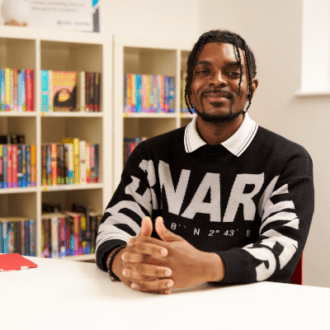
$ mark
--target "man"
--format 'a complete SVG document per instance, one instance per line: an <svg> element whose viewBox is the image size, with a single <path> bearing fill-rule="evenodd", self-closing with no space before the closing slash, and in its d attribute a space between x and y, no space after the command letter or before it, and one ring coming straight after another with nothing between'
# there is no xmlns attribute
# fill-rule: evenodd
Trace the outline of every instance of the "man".
<svg viewBox="0 0 330 330"><path fill-rule="evenodd" d="M194 108L197 115L188 126L150 139L140 144L131 155L123 172L122 179L104 214L97 238L96 261L100 269L107 270L113 279L118 279L135 290L159 293L170 293L173 288L181 288L204 282L223 284L248 283L267 280L288 283L303 250L311 222L314 206L312 163L310 156L302 147L257 125L248 115L247 111L258 85L255 60L253 53L241 37L228 31L209 31L201 36L189 56L187 72L186 101L189 109Z"/></svg>

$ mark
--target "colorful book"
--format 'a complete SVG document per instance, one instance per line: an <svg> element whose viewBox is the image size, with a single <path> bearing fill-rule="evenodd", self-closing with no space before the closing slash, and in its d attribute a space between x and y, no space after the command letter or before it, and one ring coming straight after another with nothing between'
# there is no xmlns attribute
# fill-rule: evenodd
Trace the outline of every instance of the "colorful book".
<svg viewBox="0 0 330 330"><path fill-rule="evenodd" d="M77 80L77 72L71 71L52 71L52 91L53 99L53 111L75 111L76 109Z"/></svg>
<svg viewBox="0 0 330 330"><path fill-rule="evenodd" d="M48 70L41 70L41 111L44 112L49 112L49 108L48 104L49 100L48 91L48 83L49 79L48 74Z"/></svg>
<svg viewBox="0 0 330 330"><path fill-rule="evenodd" d="M28 112L34 111L34 70L28 69L25 71L26 75L26 111L30 111Z"/></svg>

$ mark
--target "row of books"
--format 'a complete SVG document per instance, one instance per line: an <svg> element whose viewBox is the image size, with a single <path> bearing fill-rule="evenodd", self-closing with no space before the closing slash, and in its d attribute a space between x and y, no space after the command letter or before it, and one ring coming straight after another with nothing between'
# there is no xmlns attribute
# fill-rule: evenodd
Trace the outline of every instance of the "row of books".
<svg viewBox="0 0 330 330"><path fill-rule="evenodd" d="M86 184L99 182L99 144L92 144L77 138L63 138L60 144L53 143L42 146L42 186L50 186L66 184Z"/></svg>
<svg viewBox="0 0 330 330"><path fill-rule="evenodd" d="M175 108L175 77L171 77L162 75L153 75L131 74L124 74L124 113L173 113Z"/></svg>
<svg viewBox="0 0 330 330"><path fill-rule="evenodd" d="M89 206L77 204L72 204L72 211L63 211L62 213L60 208L54 213L43 213L42 220L42 257L49 258L59 258L67 256L74 256L95 253L97 231L102 217L99 213L91 211Z"/></svg>
<svg viewBox="0 0 330 330"><path fill-rule="evenodd" d="M138 144L143 141L147 139L146 137L138 138L140 137L137 137L133 138L124 138L123 152L124 152L123 156L124 162L124 166L125 166L129 156L133 151Z"/></svg>
<svg viewBox="0 0 330 330"><path fill-rule="evenodd" d="M35 220L33 219L14 217L0 217L0 253L18 253L22 255L35 256Z"/></svg>
<svg viewBox="0 0 330 330"><path fill-rule="evenodd" d="M10 111L17 112L34 111L34 70L30 69L22 70L15 68L0 68L0 111Z"/></svg>
<svg viewBox="0 0 330 330"><path fill-rule="evenodd" d="M0 145L0 188L19 188L32 187L36 186L36 145L14 144L7 144L5 145Z"/></svg>
<svg viewBox="0 0 330 330"><path fill-rule="evenodd" d="M84 111L89 112L100 111L101 89L101 73L80 71L81 72L68 71L41 70L42 108L42 112L63 111Z"/></svg>

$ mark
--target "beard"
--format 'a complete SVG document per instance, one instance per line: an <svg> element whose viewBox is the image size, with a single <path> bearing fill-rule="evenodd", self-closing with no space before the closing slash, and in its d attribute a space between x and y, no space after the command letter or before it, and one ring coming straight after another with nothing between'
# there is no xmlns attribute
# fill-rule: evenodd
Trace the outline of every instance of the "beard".
<svg viewBox="0 0 330 330"><path fill-rule="evenodd" d="M242 114L244 114L244 108L240 111L233 113L231 107L229 113L225 114L212 114L206 113L204 109L203 102L201 102L202 108L202 112L195 108L194 109L198 116L200 116L203 121L213 123L226 123L231 121L235 119L241 115Z"/></svg>

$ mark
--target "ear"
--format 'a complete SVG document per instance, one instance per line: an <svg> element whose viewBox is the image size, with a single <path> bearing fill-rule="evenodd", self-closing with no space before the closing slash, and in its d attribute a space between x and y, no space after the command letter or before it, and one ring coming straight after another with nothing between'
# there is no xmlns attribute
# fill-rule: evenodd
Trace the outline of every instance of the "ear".
<svg viewBox="0 0 330 330"><path fill-rule="evenodd" d="M252 78L252 91L254 95L256 88L257 90L258 84L258 79L254 78L253 80Z"/></svg>

